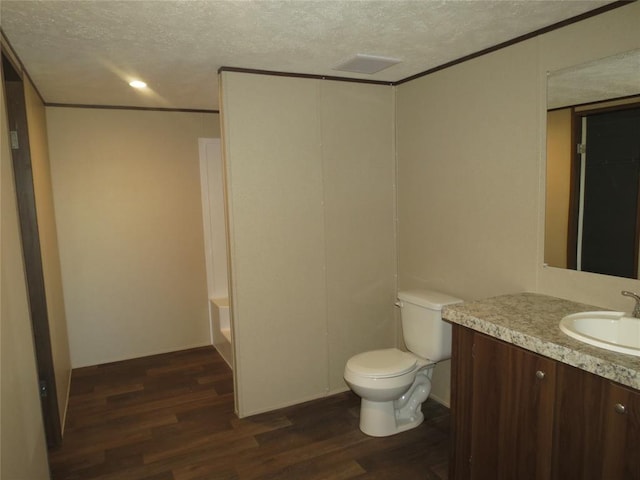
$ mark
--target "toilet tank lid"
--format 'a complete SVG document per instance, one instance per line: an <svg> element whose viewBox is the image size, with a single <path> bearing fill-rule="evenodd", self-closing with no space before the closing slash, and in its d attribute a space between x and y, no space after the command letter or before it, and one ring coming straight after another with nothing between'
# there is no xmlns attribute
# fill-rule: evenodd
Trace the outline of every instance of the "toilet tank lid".
<svg viewBox="0 0 640 480"><path fill-rule="evenodd" d="M402 291L398 292L398 299L412 304L435 310L441 310L443 306L452 304L461 303L461 299L442 293L430 290L410 290L408 291Z"/></svg>

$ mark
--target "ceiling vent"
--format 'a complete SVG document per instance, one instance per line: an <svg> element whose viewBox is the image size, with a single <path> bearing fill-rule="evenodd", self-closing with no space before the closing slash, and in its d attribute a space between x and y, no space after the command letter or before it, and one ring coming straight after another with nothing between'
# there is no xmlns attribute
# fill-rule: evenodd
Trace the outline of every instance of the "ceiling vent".
<svg viewBox="0 0 640 480"><path fill-rule="evenodd" d="M366 74L373 74L383 70L401 62L401 60L393 58L363 54L356 54L353 58L333 68L334 70L348 72Z"/></svg>

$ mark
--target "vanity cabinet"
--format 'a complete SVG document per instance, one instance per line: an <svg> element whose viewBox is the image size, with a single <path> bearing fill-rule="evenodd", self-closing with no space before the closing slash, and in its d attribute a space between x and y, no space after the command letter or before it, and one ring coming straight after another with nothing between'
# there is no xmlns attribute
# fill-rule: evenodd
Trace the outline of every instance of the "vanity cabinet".
<svg viewBox="0 0 640 480"><path fill-rule="evenodd" d="M460 326L454 324L453 337L451 410L452 422L452 452L449 478L462 480L475 479L594 479L605 480L640 479L640 393L597 376Z"/></svg>

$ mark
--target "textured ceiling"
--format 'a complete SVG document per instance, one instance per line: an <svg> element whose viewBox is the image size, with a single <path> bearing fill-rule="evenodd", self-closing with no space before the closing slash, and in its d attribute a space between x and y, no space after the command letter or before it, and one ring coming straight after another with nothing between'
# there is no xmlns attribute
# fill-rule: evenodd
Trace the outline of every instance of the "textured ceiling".
<svg viewBox="0 0 640 480"><path fill-rule="evenodd" d="M3 31L47 103L132 106L193 109L218 109L217 71L220 66L391 81L397 81L597 8L612 1L542 0L515 1L356 0L127 0L34 1L28 0L0 0L0 21ZM357 53L376 55L401 59L400 63L373 75L350 74L332 69ZM147 93L134 90L126 84L134 77L143 79L149 86Z"/></svg>
<svg viewBox="0 0 640 480"><path fill-rule="evenodd" d="M557 108L631 96L640 94L640 50L635 50L591 62L556 71L548 76L548 109Z"/></svg>

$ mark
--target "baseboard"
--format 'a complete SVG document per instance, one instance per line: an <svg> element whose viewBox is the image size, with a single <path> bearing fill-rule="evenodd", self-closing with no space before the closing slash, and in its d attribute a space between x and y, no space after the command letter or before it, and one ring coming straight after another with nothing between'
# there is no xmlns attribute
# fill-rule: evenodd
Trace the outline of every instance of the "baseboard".
<svg viewBox="0 0 640 480"><path fill-rule="evenodd" d="M157 355L182 351L197 348L212 346L208 338L205 342L166 349L158 350L135 354L128 356L108 358L100 361L101 363L80 365L72 365L72 369L84 368L85 367L96 366L111 363Z"/></svg>
<svg viewBox="0 0 640 480"><path fill-rule="evenodd" d="M330 396L335 395L349 391L350 391L350 388L347 386L345 386L338 389L334 389L329 391L326 396Z"/></svg>
<svg viewBox="0 0 640 480"><path fill-rule="evenodd" d="M341 390L334 390L307 397L302 398L280 404L270 407L249 412L237 412L238 418L244 418L285 408L305 403L311 401L322 399L330 396L335 395L349 391L349 388Z"/></svg>
<svg viewBox="0 0 640 480"><path fill-rule="evenodd" d="M448 400L445 400L436 395L433 395L433 394L429 396L429 398L444 406L448 408L450 408L450 404Z"/></svg>
<svg viewBox="0 0 640 480"><path fill-rule="evenodd" d="M64 436L66 421L68 410L69 405L72 375L72 370L70 367L69 371L67 387L66 396L64 397L65 401L62 418L61 419L61 435Z"/></svg>

